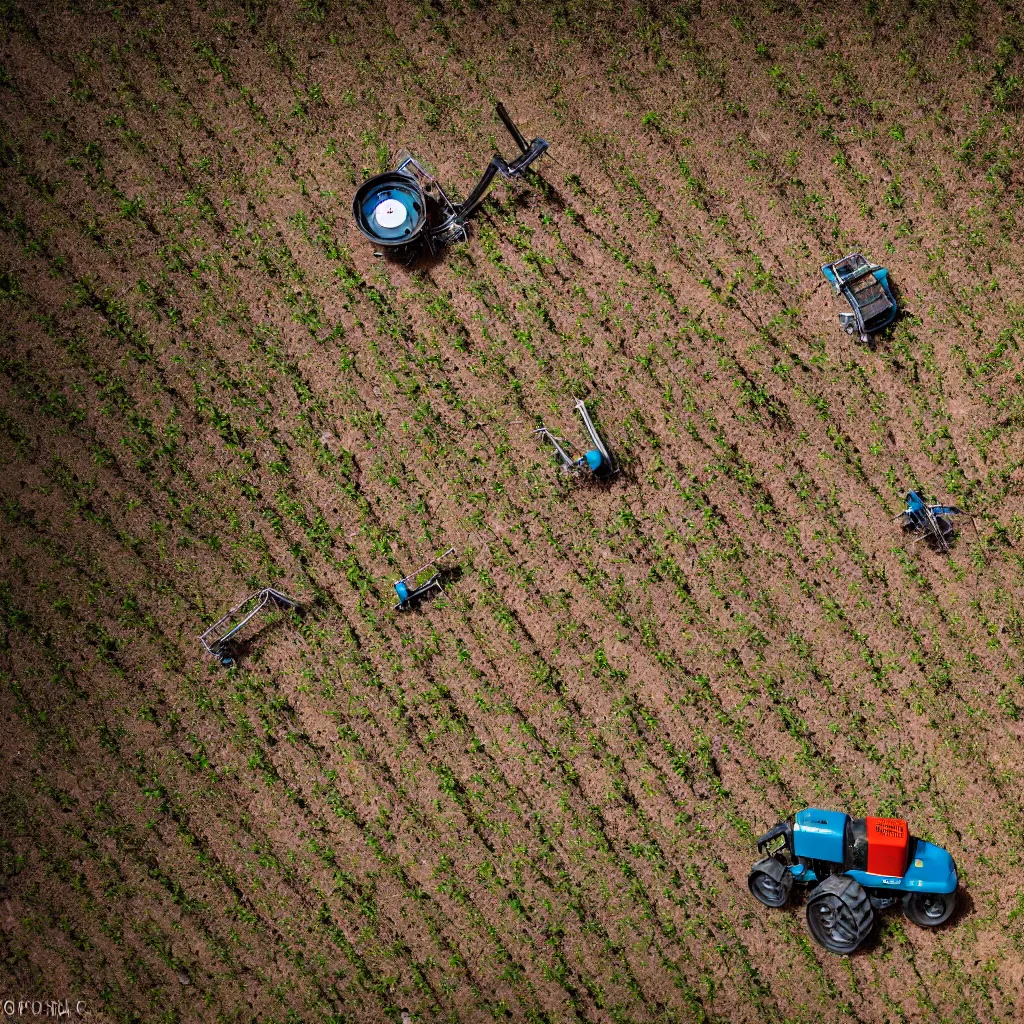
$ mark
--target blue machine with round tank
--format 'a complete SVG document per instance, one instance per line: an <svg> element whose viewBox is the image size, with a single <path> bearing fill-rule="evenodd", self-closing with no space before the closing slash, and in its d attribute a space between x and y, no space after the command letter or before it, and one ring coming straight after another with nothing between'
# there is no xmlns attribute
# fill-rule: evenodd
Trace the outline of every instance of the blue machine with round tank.
<svg viewBox="0 0 1024 1024"><path fill-rule="evenodd" d="M442 246L467 239L466 223L482 202L495 175L500 174L507 179L519 178L549 147L543 138L536 138L528 144L501 103L496 106L497 115L520 148L520 155L508 163L499 153L495 153L480 179L465 201L460 204L453 203L438 181L410 154L402 153L394 170L370 178L359 187L353 200L353 216L360 231L378 247L380 255L389 254L404 256L411 260L424 245L432 255Z"/></svg>
<svg viewBox="0 0 1024 1024"><path fill-rule="evenodd" d="M398 601L394 609L402 611L410 610L432 591L437 590L444 591L441 582L442 571L439 564L456 550L452 546L412 573L394 583L394 588Z"/></svg>
<svg viewBox="0 0 1024 1024"><path fill-rule="evenodd" d="M906 494L906 507L895 516L893 521L899 523L905 534L914 535L914 544L923 540L935 549L943 553L948 553L955 534L955 520L961 516L969 519L977 537L978 531L973 516L956 506L936 505L927 504L917 491L911 490Z"/></svg>

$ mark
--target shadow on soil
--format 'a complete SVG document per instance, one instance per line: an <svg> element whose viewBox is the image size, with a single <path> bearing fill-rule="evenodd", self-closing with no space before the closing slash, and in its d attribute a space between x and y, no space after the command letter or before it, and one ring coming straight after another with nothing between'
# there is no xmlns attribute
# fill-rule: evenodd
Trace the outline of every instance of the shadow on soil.
<svg viewBox="0 0 1024 1024"><path fill-rule="evenodd" d="M232 640L224 646L223 653L233 659L234 663L232 667L258 664L266 641L271 638L281 629L291 624L290 615L282 615L278 620L266 623L254 636L241 640ZM210 665L214 670L223 671L228 667L213 660ZM300 607L292 610L291 615L302 616L306 610Z"/></svg>
<svg viewBox="0 0 1024 1024"><path fill-rule="evenodd" d="M438 575L439 582L442 588L446 588L459 582L465 576L465 571L460 564L454 567L442 569Z"/></svg>

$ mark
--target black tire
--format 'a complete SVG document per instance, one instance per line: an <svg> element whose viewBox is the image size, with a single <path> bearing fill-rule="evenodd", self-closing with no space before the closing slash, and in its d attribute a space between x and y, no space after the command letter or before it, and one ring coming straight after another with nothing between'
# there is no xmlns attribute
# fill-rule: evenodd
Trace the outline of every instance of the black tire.
<svg viewBox="0 0 1024 1024"><path fill-rule="evenodd" d="M833 875L821 882L809 895L806 908L808 927L813 938L828 951L843 955L850 954L856 950L872 930L875 915L868 896L863 887L851 877L844 875Z"/></svg>
<svg viewBox="0 0 1024 1024"><path fill-rule="evenodd" d="M921 927L936 927L946 922L956 910L956 891L944 894L936 893L911 893L904 897L903 910L906 917L911 921Z"/></svg>
<svg viewBox="0 0 1024 1024"><path fill-rule="evenodd" d="M758 861L752 868L748 877L748 888L754 897L768 907L777 908L784 906L788 902L793 883L793 876L786 865L774 858L770 857Z"/></svg>

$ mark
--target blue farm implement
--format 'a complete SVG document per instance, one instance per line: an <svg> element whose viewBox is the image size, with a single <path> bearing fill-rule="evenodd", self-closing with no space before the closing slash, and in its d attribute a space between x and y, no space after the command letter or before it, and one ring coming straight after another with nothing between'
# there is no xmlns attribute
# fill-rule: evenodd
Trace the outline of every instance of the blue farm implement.
<svg viewBox="0 0 1024 1024"><path fill-rule="evenodd" d="M853 253L838 261L822 266L822 272L831 285L835 296L844 296L850 304L852 312L839 314L840 324L848 335L858 334L862 342L867 343L871 334L880 331L893 322L898 313L898 306L890 288L887 269L870 262L860 253Z"/></svg>
<svg viewBox="0 0 1024 1024"><path fill-rule="evenodd" d="M794 883L813 886L806 899L807 924L814 939L831 953L846 954L854 952L872 931L876 913L901 901L906 918L923 927L935 927L947 921L955 910L958 879L954 860L946 850L911 835L905 820L873 817L855 818L844 813L808 807L774 827L757 840L758 853L767 855L753 865L747 883L753 896L768 907L782 907L788 902Z"/></svg>
<svg viewBox="0 0 1024 1024"><path fill-rule="evenodd" d="M217 659L224 668L234 667L241 632L250 621L265 609L288 611L298 609L297 603L286 595L272 588L265 588L244 599L205 631L199 638L206 653Z"/></svg>
<svg viewBox="0 0 1024 1024"><path fill-rule="evenodd" d="M582 471L586 471L598 478L604 479L615 475L618 471L617 466L600 436L582 400L576 400L575 407L580 416L591 443L592 447L579 456L572 444L557 436L545 426L538 427L533 433L546 439L553 445L555 452L564 472L575 475Z"/></svg>
<svg viewBox="0 0 1024 1024"><path fill-rule="evenodd" d="M409 610L433 590L439 590L443 592L440 563L455 551L454 547L450 547L441 554L411 574L393 584L399 602L395 605L395 610Z"/></svg>
<svg viewBox="0 0 1024 1024"><path fill-rule="evenodd" d="M906 508L894 517L894 521L900 524L904 532L914 536L914 543L924 540L934 548L944 553L949 551L950 543L955 533L954 519L961 516L970 520L977 537L977 527L972 516L955 506L926 504L917 491L909 491L906 497Z"/></svg>
<svg viewBox="0 0 1024 1024"><path fill-rule="evenodd" d="M353 213L358 229L378 247L378 255L391 254L413 259L424 246L432 256L444 245L467 240L466 223L482 202L496 173L510 180L520 177L549 147L543 138L536 138L528 144L501 103L496 106L496 113L520 149L520 154L510 163L496 152L474 189L462 204L454 204L439 183L412 155L402 153L394 170L369 179L357 190L353 202Z"/></svg>

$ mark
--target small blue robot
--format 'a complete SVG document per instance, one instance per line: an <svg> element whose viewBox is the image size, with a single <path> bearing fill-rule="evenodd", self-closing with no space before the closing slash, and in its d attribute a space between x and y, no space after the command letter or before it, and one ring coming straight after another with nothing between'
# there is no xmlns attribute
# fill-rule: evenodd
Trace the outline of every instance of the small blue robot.
<svg viewBox="0 0 1024 1024"><path fill-rule="evenodd" d="M941 505L928 505L917 491L911 491L906 495L906 508L894 517L894 522L898 522L906 533L914 535L914 543L924 540L937 550L947 553L955 531L954 521L958 517L965 517L970 520L977 535L977 527L973 517L958 507Z"/></svg>

